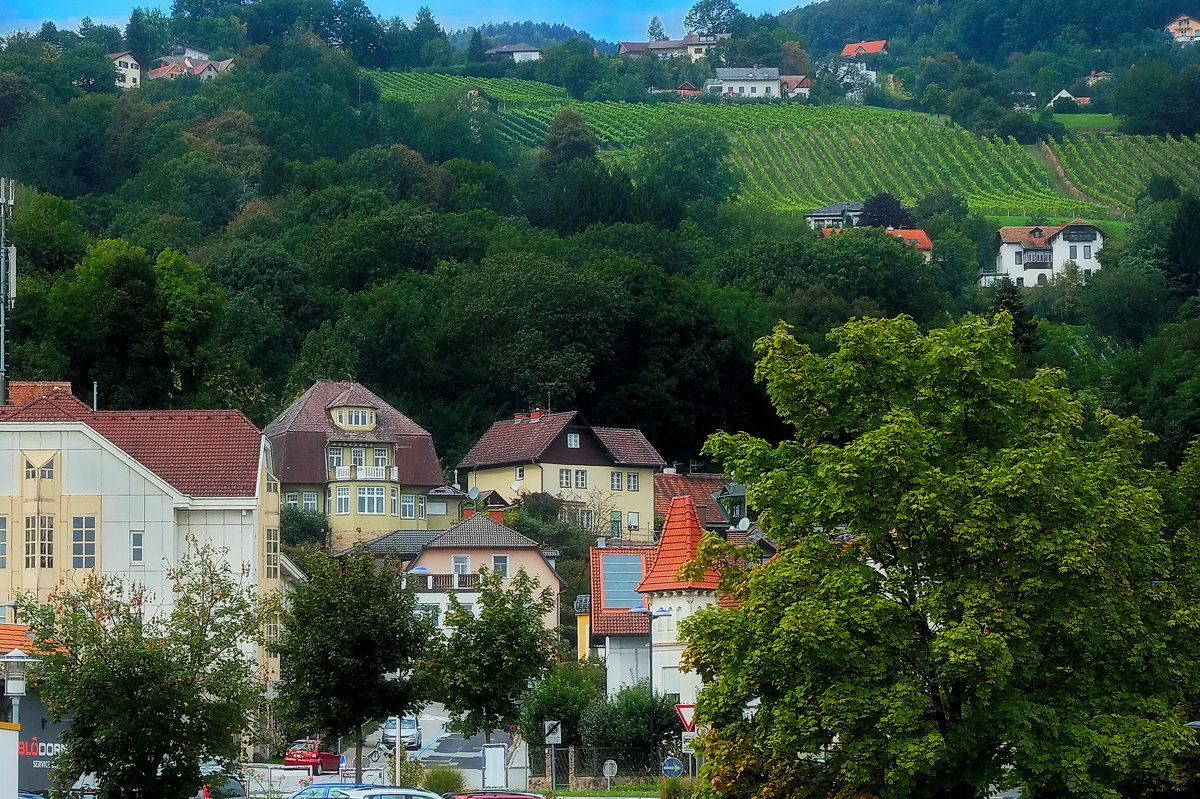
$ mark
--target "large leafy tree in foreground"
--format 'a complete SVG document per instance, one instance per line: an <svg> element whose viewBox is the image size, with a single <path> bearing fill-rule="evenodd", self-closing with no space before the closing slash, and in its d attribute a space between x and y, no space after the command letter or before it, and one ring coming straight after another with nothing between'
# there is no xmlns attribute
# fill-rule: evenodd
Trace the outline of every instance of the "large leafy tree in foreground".
<svg viewBox="0 0 1200 799"><path fill-rule="evenodd" d="M433 623L419 611L413 586L405 586L398 562L388 559L379 564L366 549L358 549L339 561L318 553L305 560L309 579L291 592L276 651L280 653L279 714L298 733L332 736L354 735L356 750L356 779L361 780L364 723L391 715L406 715L418 710L426 697L422 685L423 665L436 650L438 639Z"/></svg>
<svg viewBox="0 0 1200 799"><path fill-rule="evenodd" d="M760 343L759 377L794 436L775 446L743 434L713 436L707 447L749 490L747 498L782 549L770 563L744 572L725 570L738 610L711 610L686 623L687 660L707 681L698 702L701 721L715 726L705 743L706 774L718 796L979 797L993 784L1022 784L1032 796L1114 797L1121 782L1167 774L1174 754L1194 744L1177 708L1196 691L1198 581L1195 535L1163 528L1159 476L1138 465L1148 435L1138 422L1099 412L1100 433L1093 441L1081 437L1082 411L1056 371L1042 370L1030 379L1014 378L1010 316L999 314L993 324L974 317L924 335L909 318L853 321L829 334L836 350L825 358L798 344L783 324ZM743 708L757 696L760 710L743 720Z"/></svg>
<svg viewBox="0 0 1200 799"><path fill-rule="evenodd" d="M95 776L100 796L116 799L192 796L201 783L200 762L216 758L237 759L243 735L261 696L261 682L251 653L270 606L257 598L255 588L229 566L225 553L194 541L185 556L167 572L172 602L167 608L144 587L111 574L87 573L80 584L61 584L39 605L29 596L24 611L35 650L42 653L34 675L39 695L55 720L70 715L70 727L61 735L66 751L55 758L55 778L64 789L85 773Z"/></svg>

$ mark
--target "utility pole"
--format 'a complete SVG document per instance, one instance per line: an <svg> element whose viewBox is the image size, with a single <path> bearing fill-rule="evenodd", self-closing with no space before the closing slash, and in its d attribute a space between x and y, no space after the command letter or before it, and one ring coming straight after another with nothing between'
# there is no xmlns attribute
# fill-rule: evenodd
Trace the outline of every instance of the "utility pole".
<svg viewBox="0 0 1200 799"><path fill-rule="evenodd" d="M10 178L0 178L0 405L7 405L9 397L8 360L8 316L12 306L15 293L15 251L10 248L8 237L8 224L15 202L15 181Z"/></svg>

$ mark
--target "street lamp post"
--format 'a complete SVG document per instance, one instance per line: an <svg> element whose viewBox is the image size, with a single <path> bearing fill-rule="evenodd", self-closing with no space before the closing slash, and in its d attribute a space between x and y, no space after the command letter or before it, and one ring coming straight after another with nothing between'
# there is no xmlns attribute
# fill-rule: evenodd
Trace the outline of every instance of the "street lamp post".
<svg viewBox="0 0 1200 799"><path fill-rule="evenodd" d="M654 643L653 636L653 623L655 618L659 618L669 615L669 611L662 608L654 610L644 606L631 607L629 612L644 615L648 618L649 626L648 661L650 710L649 721L651 760L655 759L655 719L656 711L654 687L653 654Z"/></svg>
<svg viewBox="0 0 1200 799"><path fill-rule="evenodd" d="M20 700L26 693L26 669L28 664L37 661L18 648L14 648L13 650L4 655L0 655L0 667L5 677L5 685L4 694L12 700L12 723L19 724L19 706Z"/></svg>

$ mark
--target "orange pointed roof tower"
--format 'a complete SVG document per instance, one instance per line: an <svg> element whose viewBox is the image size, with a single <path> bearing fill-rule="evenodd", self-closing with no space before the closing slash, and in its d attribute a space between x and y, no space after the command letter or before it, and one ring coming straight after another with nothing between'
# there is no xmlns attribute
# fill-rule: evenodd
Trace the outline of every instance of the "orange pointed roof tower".
<svg viewBox="0 0 1200 799"><path fill-rule="evenodd" d="M665 519L661 535L650 568L636 590L642 593L690 590L716 591L718 584L718 574L710 568L700 580L682 580L677 576L680 568L697 555L700 541L704 531L693 499L689 495L673 498Z"/></svg>

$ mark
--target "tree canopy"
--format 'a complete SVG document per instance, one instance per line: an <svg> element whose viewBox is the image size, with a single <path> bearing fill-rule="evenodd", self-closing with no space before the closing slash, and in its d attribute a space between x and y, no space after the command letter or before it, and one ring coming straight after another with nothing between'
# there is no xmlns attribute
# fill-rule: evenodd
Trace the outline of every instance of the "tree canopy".
<svg viewBox="0 0 1200 799"><path fill-rule="evenodd" d="M1096 437L1083 435L1084 411L1053 369L1015 377L1010 317L1002 313L992 322L972 317L925 334L908 318L853 321L830 333L833 352L821 356L796 341L782 324L759 344L758 375L792 434L776 446L744 434L717 434L706 448L743 483L761 524L780 545L779 555L758 569L726 569L723 579L741 607L704 612L683 625L687 662L705 678L697 715L715 729L703 745L715 795L840 795L978 797L993 785L1020 785L1036 796L1116 797L1123 781L1165 777L1174 755L1194 744L1177 707L1196 696L1197 657L1194 609L1200 594L1195 528L1164 526L1162 482L1141 464L1142 448L1153 439L1136 420L1098 410ZM762 702L752 719L742 715L751 699ZM714 557L723 547L709 541L704 548Z"/></svg>

